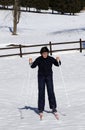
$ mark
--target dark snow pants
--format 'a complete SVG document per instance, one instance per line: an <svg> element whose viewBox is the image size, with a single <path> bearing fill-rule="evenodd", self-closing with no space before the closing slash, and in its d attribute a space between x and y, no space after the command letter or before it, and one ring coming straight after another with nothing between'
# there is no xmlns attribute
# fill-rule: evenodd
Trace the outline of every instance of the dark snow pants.
<svg viewBox="0 0 85 130"><path fill-rule="evenodd" d="M38 110L40 111L44 111L45 103L45 83L47 87L47 91L49 103L50 109L53 109L57 107L56 102L54 91L53 83L53 79L52 75L45 76L41 75L38 75Z"/></svg>

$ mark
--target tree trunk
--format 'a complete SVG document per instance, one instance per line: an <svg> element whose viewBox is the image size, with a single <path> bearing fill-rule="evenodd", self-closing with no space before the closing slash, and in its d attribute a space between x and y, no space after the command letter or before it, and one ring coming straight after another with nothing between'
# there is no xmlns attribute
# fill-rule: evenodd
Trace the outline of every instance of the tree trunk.
<svg viewBox="0 0 85 130"><path fill-rule="evenodd" d="M54 14L54 10L52 8L52 14Z"/></svg>
<svg viewBox="0 0 85 130"><path fill-rule="evenodd" d="M13 17L14 18L13 21L13 35L17 35L17 24L19 23L20 13L19 0L15 0L14 8Z"/></svg>

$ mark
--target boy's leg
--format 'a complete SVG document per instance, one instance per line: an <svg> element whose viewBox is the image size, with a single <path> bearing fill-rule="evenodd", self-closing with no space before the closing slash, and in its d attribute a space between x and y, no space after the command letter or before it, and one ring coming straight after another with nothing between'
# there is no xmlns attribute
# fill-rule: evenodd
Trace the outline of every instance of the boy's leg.
<svg viewBox="0 0 85 130"><path fill-rule="evenodd" d="M53 80L52 75L48 75L50 76L47 76L46 81L47 89L49 102L50 108L51 109L54 111L56 111L57 104L56 103L55 95L54 91Z"/></svg>
<svg viewBox="0 0 85 130"><path fill-rule="evenodd" d="M38 76L38 109L40 113L44 111L45 101L45 77L43 76Z"/></svg>

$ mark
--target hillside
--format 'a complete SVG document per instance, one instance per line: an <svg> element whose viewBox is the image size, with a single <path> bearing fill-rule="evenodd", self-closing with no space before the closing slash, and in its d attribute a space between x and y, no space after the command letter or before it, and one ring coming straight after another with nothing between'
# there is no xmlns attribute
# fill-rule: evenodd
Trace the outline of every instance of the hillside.
<svg viewBox="0 0 85 130"><path fill-rule="evenodd" d="M22 13L21 16L20 23L18 25L18 35L16 36L11 35L10 30L9 32L9 27L13 28L12 22L13 18L12 16L12 12L8 11L0 11L0 45L12 43L15 43L20 44L18 43L25 44L43 43L48 43L49 41L56 42L70 41L79 40L81 37L84 41L85 39L85 12L82 12L78 14L75 15L77 16L63 15L58 15L44 14L26 13Z"/></svg>

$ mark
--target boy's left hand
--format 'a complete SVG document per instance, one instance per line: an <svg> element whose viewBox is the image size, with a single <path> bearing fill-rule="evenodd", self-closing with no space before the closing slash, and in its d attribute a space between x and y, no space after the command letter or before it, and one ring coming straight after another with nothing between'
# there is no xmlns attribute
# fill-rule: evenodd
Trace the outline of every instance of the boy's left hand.
<svg viewBox="0 0 85 130"><path fill-rule="evenodd" d="M56 57L56 59L59 63L60 60L60 57Z"/></svg>

